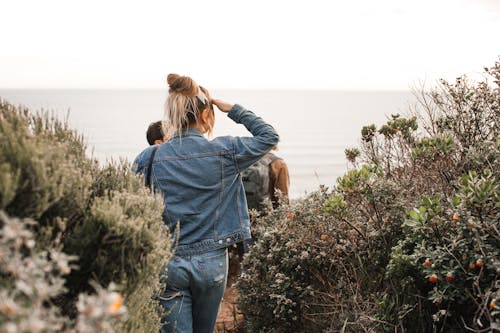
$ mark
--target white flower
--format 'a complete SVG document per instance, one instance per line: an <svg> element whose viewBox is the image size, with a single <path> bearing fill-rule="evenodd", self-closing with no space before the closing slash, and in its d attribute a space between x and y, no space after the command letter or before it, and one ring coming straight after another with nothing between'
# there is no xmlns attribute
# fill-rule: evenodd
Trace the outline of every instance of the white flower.
<svg viewBox="0 0 500 333"><path fill-rule="evenodd" d="M17 325L11 322L10 322L3 325L3 329L2 333L15 333L19 332Z"/></svg>
<svg viewBox="0 0 500 333"><path fill-rule="evenodd" d="M46 326L45 322L37 318L33 318L31 319L30 319L26 326L26 331L34 333L41 332L45 331L46 327Z"/></svg>

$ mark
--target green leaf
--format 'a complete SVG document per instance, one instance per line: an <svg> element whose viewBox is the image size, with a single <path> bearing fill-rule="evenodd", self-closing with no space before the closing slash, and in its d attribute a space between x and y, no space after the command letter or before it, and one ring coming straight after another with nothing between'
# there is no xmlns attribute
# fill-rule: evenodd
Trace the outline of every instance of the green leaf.
<svg viewBox="0 0 500 333"><path fill-rule="evenodd" d="M404 226L413 227L417 227L419 225L418 221L417 221L410 219L406 219L403 224Z"/></svg>
<svg viewBox="0 0 500 333"><path fill-rule="evenodd" d="M414 220L418 220L420 216L419 212L414 209L415 210L413 210L409 212L409 216Z"/></svg>

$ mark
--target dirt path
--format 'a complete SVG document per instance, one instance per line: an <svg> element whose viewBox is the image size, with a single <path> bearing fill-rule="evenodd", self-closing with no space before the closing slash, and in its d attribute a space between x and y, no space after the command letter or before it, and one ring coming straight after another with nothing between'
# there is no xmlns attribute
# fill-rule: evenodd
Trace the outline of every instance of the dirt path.
<svg viewBox="0 0 500 333"><path fill-rule="evenodd" d="M243 315L238 311L237 306L237 293L236 289L232 287L227 287L224 296L219 312L214 333L238 332L238 331L242 324L243 320Z"/></svg>
<svg viewBox="0 0 500 333"><path fill-rule="evenodd" d="M216 327L213 333L233 333L242 332L243 316L237 307L237 299L238 295L237 290L234 286L240 273L240 264L241 260L239 259L238 255L234 253L230 253L228 279L226 290L223 297L216 323Z"/></svg>

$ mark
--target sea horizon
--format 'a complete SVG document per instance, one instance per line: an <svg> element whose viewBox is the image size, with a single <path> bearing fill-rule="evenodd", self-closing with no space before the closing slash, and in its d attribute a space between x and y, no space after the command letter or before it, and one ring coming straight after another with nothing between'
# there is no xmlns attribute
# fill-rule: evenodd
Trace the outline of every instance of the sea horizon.
<svg viewBox="0 0 500 333"><path fill-rule="evenodd" d="M276 128L281 138L277 155L283 158L289 167L291 180L290 198L298 198L318 189L320 185L331 187L335 185L336 179L349 169L344 154L344 150L358 145L360 141L360 130L363 125L384 123L391 114L408 112L408 105L414 101L410 90L377 90L255 89L212 89L212 97L240 104L253 111ZM137 154L147 147L145 132L148 124L162 118L166 89L132 88L82 88L26 89L0 89L0 98L12 104L28 107L32 111L50 112L60 119L68 119L69 125L83 135L88 147L88 155L94 156L103 164L111 160L124 159L131 163ZM235 124L220 112L216 112L216 121L214 137L224 135L250 135L243 126Z"/></svg>

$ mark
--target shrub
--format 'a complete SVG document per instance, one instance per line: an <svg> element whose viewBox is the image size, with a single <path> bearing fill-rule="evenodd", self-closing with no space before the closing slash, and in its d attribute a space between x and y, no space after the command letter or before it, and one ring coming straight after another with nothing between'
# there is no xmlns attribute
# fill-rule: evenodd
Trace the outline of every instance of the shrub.
<svg viewBox="0 0 500 333"><path fill-rule="evenodd" d="M481 331L498 329L498 314L488 306L495 298L500 270L497 272L499 251L498 210L499 205L498 174L499 153L498 128L500 93L498 85L499 63L488 71L496 80L497 87L490 87L485 81L473 86L465 77L458 78L454 85L441 80L441 88L422 95L423 109L419 117L429 137L422 138L413 149L413 157L420 171L436 166L433 181L451 184L441 190L417 194L422 198L421 202L407 209L408 213L401 233L403 237L393 249L386 276L390 286L386 290L383 306L393 309L380 312L381 317L404 329L410 327L414 331L440 330L445 331L456 331L460 330Z"/></svg>
<svg viewBox="0 0 500 333"><path fill-rule="evenodd" d="M243 262L245 269L238 284L240 291L240 303L251 332L322 332L397 331L414 332L431 331L450 332L467 330L481 332L498 329L500 312L498 308L499 208L498 172L499 168L500 62L487 71L497 86L493 87L486 82L473 84L462 76L453 84L441 80L439 88L420 93L420 106L408 116L394 115L383 126L367 125L361 131L361 148L346 149L346 157L355 167L342 176L331 190L324 188L308 197L279 208L256 220L253 232L258 238Z"/></svg>
<svg viewBox="0 0 500 333"><path fill-rule="evenodd" d="M481 177L474 172L462 177L457 194L451 202L444 201L437 194L433 199L424 197L421 205L409 212L403 230L403 237L393 250L386 276L399 286L397 295L394 289L388 292L393 296L406 295L404 302L409 310L406 314L397 319L408 323L416 318L427 319L416 325L422 330L431 330L436 327L442 327L453 330L459 330L465 327L474 330L499 327L500 319L498 313L490 312L489 305L494 300L499 286L500 256L498 222L500 218L498 208L500 192L497 181L487 169Z"/></svg>
<svg viewBox="0 0 500 333"><path fill-rule="evenodd" d="M88 205L89 197L88 190L92 181L92 174L98 169L95 161L86 158L84 154L85 147L83 143L83 138L56 119L50 118L47 114L31 115L27 109L17 108L4 102L0 102L0 136L2 140L0 146L0 164L3 171L0 186L0 208L6 211L10 216L29 217L37 220L38 240L50 243L64 228L69 217L81 215Z"/></svg>
<svg viewBox="0 0 500 333"><path fill-rule="evenodd" d="M127 310L121 301L121 295L113 290L113 285L106 289L94 284L98 292L94 295L80 295L77 306L78 312L76 320L72 320L62 314L62 310L53 305L53 299L65 292L65 277L74 267L71 262L77 259L55 249L44 251L36 251L33 234L28 228L37 223L33 220L9 218L0 210L0 254L0 281L2 282L0 290L0 328L2 332L37 333L71 331L73 326L78 333L95 332L114 332L114 327L126 319Z"/></svg>
<svg viewBox="0 0 500 333"><path fill-rule="evenodd" d="M67 281L75 290L86 290L88 282L93 278L105 285L115 282L124 295L129 313L126 332L135 332L139 331L152 332L156 331L155 316L155 303L151 298L158 286L159 274L169 256L170 246L160 214L162 203L154 200L144 200L145 194L133 194L125 192L116 192L110 197L101 197L95 200L83 222L75 226L71 234L67 239L65 248L71 253L78 255L80 259L78 263L81 268L68 276Z"/></svg>
<svg viewBox="0 0 500 333"><path fill-rule="evenodd" d="M256 242L249 255L245 256L243 264L245 269L237 284L240 290L239 303L248 320L247 324L250 332L271 332L316 331L326 327L335 327L336 322L323 314L335 312L342 315L346 320L350 320L352 312L348 307L344 307L345 302L339 302L341 298L351 296L348 287L358 274L352 262L341 262L336 260L340 253L350 252L351 240L355 243L358 239L348 228L340 229L334 234L335 223L321 207L328 197L325 190L314 193L291 206L282 206L259 220L253 231ZM363 305L358 298L348 303L358 308ZM327 292L336 289L336 295ZM350 271L353 275L344 274Z"/></svg>
<svg viewBox="0 0 500 333"><path fill-rule="evenodd" d="M390 259L387 255L397 239L397 231L404 218L404 208L397 198L398 192L394 184L386 181L380 168L365 166L358 170L353 170L339 180L333 194L325 188L288 206L281 207L259 220L252 230L257 240L242 264L246 269L238 283L241 307L248 319L249 330L257 332L278 332L361 331L370 327L377 311L373 290L379 290L384 282L384 269Z"/></svg>
<svg viewBox="0 0 500 333"><path fill-rule="evenodd" d="M113 327L121 332L157 332L160 318L156 303L151 298L157 285L158 274L168 261L171 243L161 217L163 207L161 199L153 196L144 188L142 180L134 175L125 161L114 162L102 167L93 159L86 157L83 138L64 123L45 114L31 114L27 109L15 107L2 101L0 106L0 209L14 217L29 218L36 222L29 225L36 242L35 252L47 249L61 250L69 255L76 256L75 268L64 278L66 289L54 296L53 302L73 321L78 317L77 302L81 294L93 294L97 292L91 281L96 280L98 284L106 286L114 282L117 290L123 295L128 311L127 321Z"/></svg>

